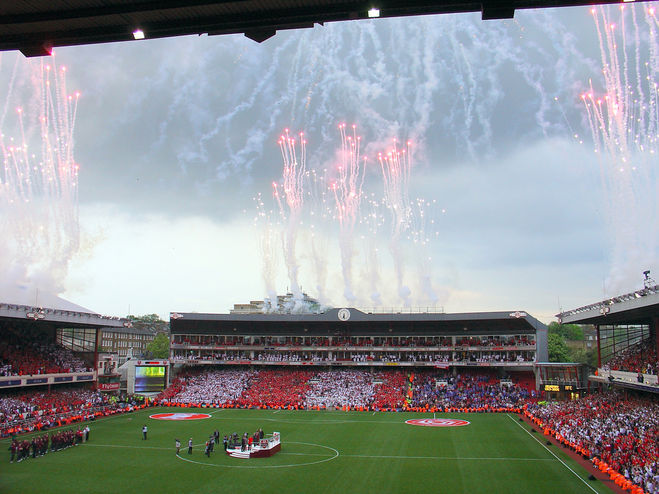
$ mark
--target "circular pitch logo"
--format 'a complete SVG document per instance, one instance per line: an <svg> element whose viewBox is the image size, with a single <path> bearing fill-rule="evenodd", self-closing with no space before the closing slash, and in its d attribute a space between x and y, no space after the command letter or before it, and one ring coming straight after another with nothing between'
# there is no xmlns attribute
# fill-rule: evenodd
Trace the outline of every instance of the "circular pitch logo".
<svg viewBox="0 0 659 494"><path fill-rule="evenodd" d="M453 419L434 419L428 418L426 419L415 419L407 420L406 423L412 425L432 427L456 427L468 425L471 423L465 420Z"/></svg>
<svg viewBox="0 0 659 494"><path fill-rule="evenodd" d="M150 415L150 418L160 420L195 420L206 419L212 417L208 414L200 413L160 413L156 414Z"/></svg>

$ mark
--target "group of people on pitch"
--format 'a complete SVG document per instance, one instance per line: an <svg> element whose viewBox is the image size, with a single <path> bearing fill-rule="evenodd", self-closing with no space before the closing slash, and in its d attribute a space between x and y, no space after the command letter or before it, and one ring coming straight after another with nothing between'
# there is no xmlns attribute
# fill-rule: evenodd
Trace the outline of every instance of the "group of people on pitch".
<svg viewBox="0 0 659 494"><path fill-rule="evenodd" d="M62 430L50 435L46 434L36 435L32 437L31 441L25 439L21 441L14 437L9 447L10 455L10 464L15 461L20 462L30 457L34 458L45 455L50 451L58 451L87 441L89 437L90 429L88 426L83 429L79 428L77 431L71 430Z"/></svg>
<svg viewBox="0 0 659 494"><path fill-rule="evenodd" d="M229 445L230 449L237 449L239 444L241 451L251 451L253 445L258 444L261 439L263 439L264 435L262 428L259 428L254 434L250 436L247 432L243 433L242 437L238 440L238 433L232 433L231 438Z"/></svg>
<svg viewBox="0 0 659 494"><path fill-rule="evenodd" d="M259 428L251 437L246 431L239 439L238 433L233 433L229 435L224 435L222 440L224 452L228 449L236 449L240 447L241 451L247 451L252 449L252 445L257 443L264 438L263 428ZM219 444L220 434L216 429L209 437L204 446L204 453L208 458L214 451L215 445ZM181 444L180 439L176 438L175 441L176 455L180 454ZM189 437L188 444L188 454L192 454L193 446L193 439Z"/></svg>

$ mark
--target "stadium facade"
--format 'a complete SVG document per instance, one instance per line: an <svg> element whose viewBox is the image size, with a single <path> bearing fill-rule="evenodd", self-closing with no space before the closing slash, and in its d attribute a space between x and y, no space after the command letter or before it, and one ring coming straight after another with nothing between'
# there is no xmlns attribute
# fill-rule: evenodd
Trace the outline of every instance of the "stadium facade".
<svg viewBox="0 0 659 494"><path fill-rule="evenodd" d="M487 368L498 371L501 376L534 372L535 363L547 361L547 327L528 313L520 311L464 313L367 313L354 308L334 308L317 314L245 313L219 314L197 313L170 313L171 336L170 359L173 364L216 366L309 366L378 368L387 367L452 369L456 373L465 368Z"/></svg>

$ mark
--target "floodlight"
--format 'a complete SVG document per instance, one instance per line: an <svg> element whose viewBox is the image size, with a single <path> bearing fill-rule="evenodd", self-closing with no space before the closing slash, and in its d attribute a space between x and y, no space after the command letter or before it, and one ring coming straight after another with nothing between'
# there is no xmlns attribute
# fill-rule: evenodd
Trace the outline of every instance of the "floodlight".
<svg viewBox="0 0 659 494"><path fill-rule="evenodd" d="M368 17L371 18L376 18L380 16L380 10L377 8L374 7L368 10Z"/></svg>
<svg viewBox="0 0 659 494"><path fill-rule="evenodd" d="M137 29L132 33L135 40L140 40L145 38L145 36L144 31L140 29Z"/></svg>

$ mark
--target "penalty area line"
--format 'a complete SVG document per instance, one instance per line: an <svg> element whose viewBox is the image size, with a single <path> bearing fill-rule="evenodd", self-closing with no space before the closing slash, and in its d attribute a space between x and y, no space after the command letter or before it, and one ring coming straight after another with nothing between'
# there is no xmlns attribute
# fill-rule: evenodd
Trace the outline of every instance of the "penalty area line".
<svg viewBox="0 0 659 494"><path fill-rule="evenodd" d="M516 421L508 414L506 414L511 421L525 432L539 444L566 468L571 472L589 488L593 492L597 493L597 491L590 485L579 475L562 460L558 456L539 440L535 437L525 428Z"/></svg>

